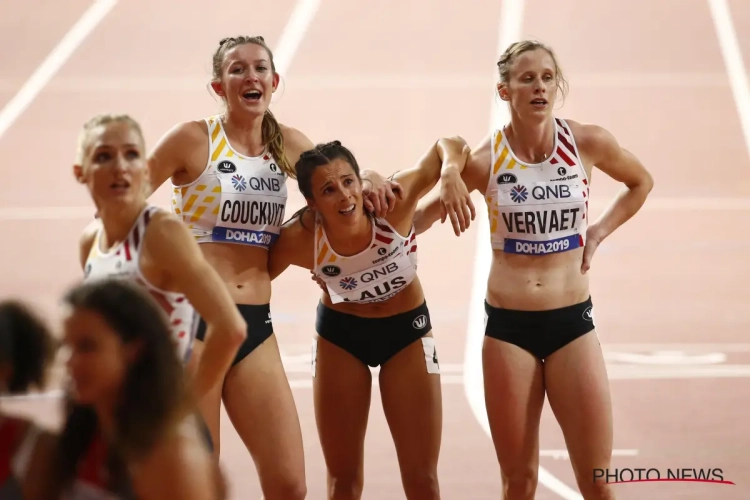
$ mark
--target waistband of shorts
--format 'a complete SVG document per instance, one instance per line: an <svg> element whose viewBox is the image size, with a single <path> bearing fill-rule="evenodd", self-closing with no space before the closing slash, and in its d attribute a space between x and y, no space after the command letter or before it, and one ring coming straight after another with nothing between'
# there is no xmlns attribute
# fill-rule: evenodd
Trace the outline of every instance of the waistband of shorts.
<svg viewBox="0 0 750 500"><path fill-rule="evenodd" d="M420 311L428 311L426 300L418 306L412 309L399 313L388 316L376 317L371 317L361 316L336 310L329 307L320 301L318 305L318 313L327 315L328 316L336 316L342 319L349 319L352 321L372 321L397 320L411 316Z"/></svg>
<svg viewBox="0 0 750 500"><path fill-rule="evenodd" d="M587 299L581 302L558 308L542 310L521 310L496 307L489 304L485 298L484 303L484 309L487 314L511 315L517 317L539 318L547 316L558 316L576 312L582 308L584 309L593 305L592 298L590 295Z"/></svg>

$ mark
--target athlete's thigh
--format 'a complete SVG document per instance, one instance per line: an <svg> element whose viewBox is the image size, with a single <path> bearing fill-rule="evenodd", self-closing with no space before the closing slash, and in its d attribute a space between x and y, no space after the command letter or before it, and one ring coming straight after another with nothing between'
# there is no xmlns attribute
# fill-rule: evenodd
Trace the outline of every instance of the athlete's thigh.
<svg viewBox="0 0 750 500"><path fill-rule="evenodd" d="M574 470L587 479L591 479L591 469L609 466L612 448L612 415L609 385L603 354L595 330L568 344L545 359L545 378L550 405L562 429Z"/></svg>
<svg viewBox="0 0 750 500"><path fill-rule="evenodd" d="M352 481L362 481L364 455L364 443L370 408L372 377L368 366L343 349L316 335L313 382L314 402L317 429L329 475Z"/></svg>
<svg viewBox="0 0 750 500"><path fill-rule="evenodd" d="M304 477L304 454L300 424L294 399L282 362L275 334L271 336L237 364L230 369L225 381L223 393L223 401L228 415L239 435L250 452L262 479L272 477Z"/></svg>
<svg viewBox="0 0 750 500"><path fill-rule="evenodd" d="M442 434L442 399L440 373L435 373L439 363L433 360L434 350L434 338L430 335L417 340L396 354L381 367L379 378L381 397L385 416L392 434L402 474L436 472ZM427 360L426 351L430 352Z"/></svg>
<svg viewBox="0 0 750 500"><path fill-rule="evenodd" d="M536 470L538 462L540 417L544 402L544 382L543 365L540 360L527 351L513 344L485 336L483 348L483 367L485 400L492 437L498 459L504 475L524 475Z"/></svg>

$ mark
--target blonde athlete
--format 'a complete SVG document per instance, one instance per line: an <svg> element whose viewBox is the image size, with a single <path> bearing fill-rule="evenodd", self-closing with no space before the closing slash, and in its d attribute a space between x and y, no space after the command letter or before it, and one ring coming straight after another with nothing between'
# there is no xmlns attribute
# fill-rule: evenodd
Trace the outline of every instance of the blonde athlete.
<svg viewBox="0 0 750 500"><path fill-rule="evenodd" d="M306 497L304 454L300 425L293 397L282 363L270 313L271 283L268 271L268 251L277 239L286 212L287 196L287 178L295 178L294 165L302 151L312 148L310 140L296 129L279 124L268 108L279 81L271 52L262 37L241 36L222 39L213 57L212 89L225 103L226 111L220 115L177 125L162 138L148 161L154 190L170 178L172 185L172 209L189 227L207 259L229 287L237 309L248 325L246 340L240 348L223 384L216 387L202 404L218 450L221 399L232 423L254 459L265 500L296 500ZM395 202L394 184L384 183L380 176L370 172L369 206L382 214ZM204 325L201 321L197 334L196 353L200 356Z"/></svg>
<svg viewBox="0 0 750 500"><path fill-rule="evenodd" d="M172 339L181 362L188 362L197 323L196 311L202 315L211 326L207 346L195 373L192 386L197 398L201 397L219 385L245 335L245 323L233 305L230 294L214 269L207 263L189 231L179 219L170 213L148 204L145 194L149 191L144 149L144 140L139 125L128 115L102 115L91 118L84 126L79 139L78 156L74 171L77 181L86 185L98 212L98 218L87 227L80 240L80 260L86 281L113 278L127 279L146 288L161 306L169 319Z"/></svg>
<svg viewBox="0 0 750 500"><path fill-rule="evenodd" d="M483 360L486 404L495 448L501 468L506 499L531 499L535 495L539 457L539 421L546 394L564 435L580 490L586 500L615 498L606 483L592 480L592 469L609 467L612 448L612 416L607 374L595 328L588 274L594 253L601 242L637 213L654 185L650 174L633 154L621 147L610 133L601 127L558 118L552 114L558 91L564 91L565 82L552 50L534 40L511 44L498 62L500 80L497 86L500 98L509 104L511 123L491 133L471 154L461 176L469 190L482 192L488 205L493 256L485 304L486 320ZM611 206L596 220L591 222L588 203L593 166L626 186ZM439 216L439 201L433 198L422 203L415 218L418 233L427 229ZM462 159L449 153L445 161L453 163Z"/></svg>

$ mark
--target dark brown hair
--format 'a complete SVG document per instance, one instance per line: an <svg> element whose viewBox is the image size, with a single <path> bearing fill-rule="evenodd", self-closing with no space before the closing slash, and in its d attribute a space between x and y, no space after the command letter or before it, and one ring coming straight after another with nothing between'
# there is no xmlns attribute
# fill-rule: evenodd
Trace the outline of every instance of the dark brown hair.
<svg viewBox="0 0 750 500"><path fill-rule="evenodd" d="M22 394L28 392L32 387L43 389L46 383L47 371L54 357L56 343L53 339L47 326L30 308L18 301L12 300L0 302L0 364L9 364L11 371L10 378L7 382L7 389L10 394Z"/></svg>
<svg viewBox="0 0 750 500"><path fill-rule="evenodd" d="M262 141L267 147L283 172L291 178L296 178L295 172L285 155L284 140L278 121L270 110L266 110L262 124ZM261 46L268 54L272 71L276 74L276 69L272 51L265 42L263 36L238 36L221 39L212 59L212 69L214 81L221 81L223 63L227 52L235 47L247 44L255 44Z"/></svg>
<svg viewBox="0 0 750 500"><path fill-rule="evenodd" d="M342 145L340 141L337 140L322 144L318 144L313 148L302 153L295 166L297 177L298 186L300 191L306 199L314 199L312 187L312 176L314 172L318 167L326 165L337 159L345 160L352 168L357 178L361 181L360 172L360 168L356 159L353 154L349 149ZM303 207L290 217L290 220L300 216L300 223L302 224L302 214L307 210L307 206Z"/></svg>
<svg viewBox="0 0 750 500"><path fill-rule="evenodd" d="M139 458L150 451L158 439L167 433L185 414L189 404L184 378L184 369L176 355L166 314L147 292L135 284L122 280L107 280L83 283L65 294L64 302L74 310L86 310L100 315L124 344L140 343L139 357L128 367L118 405L115 409L115 441L107 443L116 459L109 463L110 472L126 470L122 464ZM58 442L50 477L51 492L55 495L66 488L75 478L77 467L100 431L97 415L91 406L77 404L68 396L65 409L66 420ZM122 475L113 474L113 491L124 482Z"/></svg>

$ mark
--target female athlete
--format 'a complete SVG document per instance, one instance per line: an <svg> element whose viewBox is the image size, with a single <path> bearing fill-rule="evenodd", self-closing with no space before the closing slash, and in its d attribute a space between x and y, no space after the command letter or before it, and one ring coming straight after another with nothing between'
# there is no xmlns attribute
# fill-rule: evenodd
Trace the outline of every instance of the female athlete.
<svg viewBox="0 0 750 500"><path fill-rule="evenodd" d="M170 333L171 325L162 307L144 287L123 279L103 279L85 283L71 290L65 297L66 312L63 325L63 342L69 353L67 368L73 385L67 397L68 405L64 424L45 477L36 479L44 483L45 498L82 498L155 499L171 498L206 500L225 498L225 483L220 470L205 442L180 361L175 355ZM99 444L102 437L111 453L105 466L107 481L103 484L89 481L86 471L92 448Z"/></svg>
<svg viewBox="0 0 750 500"><path fill-rule="evenodd" d="M54 343L47 325L29 308L16 301L0 302L0 396L14 396L28 393L32 388L45 389L48 371L54 358ZM39 477L44 471L54 443L52 434L36 425L33 421L0 411L0 498L7 500L24 500L40 498Z"/></svg>
<svg viewBox="0 0 750 500"><path fill-rule="evenodd" d="M497 88L501 99L510 105L510 124L491 133L470 155L461 177L470 191L478 190L485 197L489 212L493 257L485 303L486 319L483 364L486 406L507 499L533 499L537 483L540 417L546 395L563 432L580 490L586 499L614 498L606 483L592 481L592 469L609 467L612 449L612 416L607 374L594 323L588 276L592 258L600 242L637 213L654 185L649 173L634 155L620 146L611 133L600 127L557 118L552 113L558 91L565 92L565 83L552 49L535 41L523 41L510 45L498 62L500 79ZM588 199L593 166L626 186L616 200L596 221L589 221ZM419 232L426 230L439 216L438 199L424 200L414 220ZM445 160L454 164L461 158L448 155Z"/></svg>
<svg viewBox="0 0 750 500"><path fill-rule="evenodd" d="M286 177L295 177L293 166L302 151L312 148L312 142L298 130L279 124L268 108L279 81L271 52L261 37L242 36L223 39L213 57L213 91L225 102L226 110L222 115L178 124L162 138L148 161L154 190L171 178L173 211L189 226L208 260L229 287L238 309L248 324L247 335L223 383L201 402L218 448L220 409L222 399L231 421L254 459L265 500L294 500L306 497L304 458L300 424L292 394L282 363L270 313L271 283L268 272L268 250L277 239L287 203ZM383 214L395 203L394 184L388 183L375 173L368 173L371 184L368 206ZM202 321L196 336L199 341L203 339ZM201 346L196 342L196 354L200 356Z"/></svg>
<svg viewBox="0 0 750 500"><path fill-rule="evenodd" d="M313 345L314 406L319 434L328 471L328 498L359 499L363 489L363 451L372 387L370 367L380 366L379 384L385 413L396 447L404 490L408 499L439 499L437 467L441 439L442 417L439 368L428 308L417 274L417 244L411 220L418 201L441 179L441 199L453 214L472 206L460 176L460 168L447 164L441 173L441 158L445 158L444 141L440 141L423 156L416 167L395 174L404 198L386 218L372 217L364 210L359 166L352 153L335 140L304 153L296 165L299 188L309 203L285 224L270 257L270 271L272 280L291 264L310 270L325 284L326 292L318 306L316 326L317 335ZM452 156L456 166L465 164L460 145Z"/></svg>
<svg viewBox="0 0 750 500"><path fill-rule="evenodd" d="M144 140L139 125L128 115L99 115L86 122L80 136L74 174L79 182L86 185L98 211L98 218L87 227L80 240L80 259L86 280L121 278L131 280L145 287L162 306L169 317L172 333L171 337L176 344L180 359L188 362L197 323L196 311L202 315L211 327L206 349L196 368L192 389L198 399L220 384L245 336L246 325L234 306L227 288L213 268L207 263L192 236L181 220L170 213L148 204L145 195L149 190L144 150Z"/></svg>

